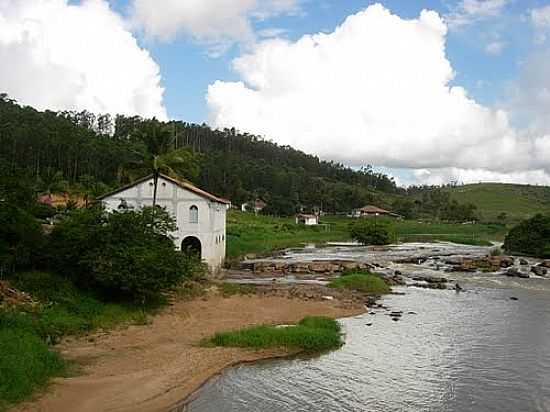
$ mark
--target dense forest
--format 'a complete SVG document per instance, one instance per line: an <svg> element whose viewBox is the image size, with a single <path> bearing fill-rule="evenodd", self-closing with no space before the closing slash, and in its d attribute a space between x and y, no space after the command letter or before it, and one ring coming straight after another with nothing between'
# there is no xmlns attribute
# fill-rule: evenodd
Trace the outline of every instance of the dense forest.
<svg viewBox="0 0 550 412"><path fill-rule="evenodd" d="M235 205L258 198L268 202L267 212L275 214L292 214L297 210L317 207L329 213L347 213L352 209L372 203L392 209L408 218L427 216L445 220L469 220L474 218L475 207L454 203L441 189L430 187L398 188L392 178L376 171L368 164L359 171L331 161L325 161L287 146L282 146L257 136L238 132L234 129L215 130L204 124L200 125L177 121L163 122L138 117L98 115L88 112L41 112L29 107L22 106L5 94L0 94L0 177L7 178L11 176L29 183L37 193L73 191L91 198L146 174L153 157L162 155L166 162L166 169L216 194L230 199ZM177 167L168 167L176 159Z"/></svg>
<svg viewBox="0 0 550 412"><path fill-rule="evenodd" d="M337 163L323 161L287 146L281 146L253 135L237 133L235 129L213 130L207 126L178 122L162 123L137 117L97 115L87 112L39 112L30 107L22 107L5 95L0 95L0 159L2 169L25 174L36 181L40 190L57 190L67 187L85 186L94 196L129 179L124 172L125 166L142 158L148 149L146 135L153 123L171 135L171 144L175 150L186 149L190 155L189 162L198 165L198 173L191 172L184 177L209 191L228 198L237 204L259 197L270 203L280 203L310 207L315 205L331 211L345 211L376 200L378 192L394 193L398 190L393 180L384 174L377 173L369 166L357 171Z"/></svg>

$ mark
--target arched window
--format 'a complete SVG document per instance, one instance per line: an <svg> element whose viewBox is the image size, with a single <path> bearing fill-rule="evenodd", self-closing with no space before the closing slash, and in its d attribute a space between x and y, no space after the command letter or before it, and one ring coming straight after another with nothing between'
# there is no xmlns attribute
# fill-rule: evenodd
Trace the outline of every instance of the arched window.
<svg viewBox="0 0 550 412"><path fill-rule="evenodd" d="M198 207L194 205L190 207L189 212L189 222L192 223L198 223L199 218L198 213Z"/></svg>

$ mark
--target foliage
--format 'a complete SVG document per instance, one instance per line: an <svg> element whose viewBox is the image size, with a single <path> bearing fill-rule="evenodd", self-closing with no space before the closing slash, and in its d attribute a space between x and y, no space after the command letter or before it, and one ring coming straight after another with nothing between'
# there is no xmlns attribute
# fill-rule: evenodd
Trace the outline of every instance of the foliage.
<svg viewBox="0 0 550 412"><path fill-rule="evenodd" d="M40 304L29 307L21 307L16 311L0 311L0 386L0 411L5 404L19 401L31 394L32 390L46 383L49 378L63 372L65 365L57 354L49 349L47 345L58 342L60 338L69 334L79 334L92 331L97 328L105 329L123 323L142 323L147 313L143 310L154 311L156 306L141 308L125 304L106 303L87 292L83 292L76 288L71 281L61 276L44 272L25 272L10 276L10 283L19 290L24 291L39 300Z"/></svg>
<svg viewBox="0 0 550 412"><path fill-rule="evenodd" d="M0 146L8 149L0 156L11 169L14 165L30 175L40 191L49 191L73 189L86 192L90 196L97 195L98 188L114 187L150 172L155 156L179 157L181 161L157 158L181 176L188 179L209 191L230 199L236 204L260 197L270 204L273 197L274 206L285 205L288 214L288 202L294 211L298 206L312 207L319 204L326 210L343 212L381 199L380 193L396 193L397 189L393 180L386 175L376 172L369 166L355 170L338 163L323 161L287 146L280 146L270 141L232 129L214 130L205 125L199 125L176 121L166 123L136 117L97 115L87 112L40 112L30 107L22 107L5 96L0 101ZM93 178L93 184L84 184L82 177Z"/></svg>
<svg viewBox="0 0 550 412"><path fill-rule="evenodd" d="M212 337L204 342L207 345L215 346L263 348L278 348L280 347L292 350L300 350L308 352L319 352L338 348L343 344L340 325L336 320L324 317L305 317L296 326L281 327L269 326L265 325L246 328L238 331L217 333Z"/></svg>
<svg viewBox="0 0 550 412"><path fill-rule="evenodd" d="M92 287L100 290L111 298L130 298L140 302L158 298L162 292L175 286L197 266L194 261L175 249L169 233L175 230L175 221L164 209L157 208L153 217L153 209L125 210L108 213L98 207L71 211L64 221L57 225L51 235L50 250L53 265L81 286Z"/></svg>
<svg viewBox="0 0 550 412"><path fill-rule="evenodd" d="M36 261L44 242L41 228L34 217L24 210L8 202L0 202L0 273L9 273L32 267Z"/></svg>
<svg viewBox="0 0 550 412"><path fill-rule="evenodd" d="M388 293L391 291L389 286L380 277L367 272L354 272L356 273L346 274L331 281L328 285L328 287L338 289L346 289L355 290L363 293L372 294L379 294Z"/></svg>
<svg viewBox="0 0 550 412"><path fill-rule="evenodd" d="M30 330L48 343L55 343L63 336L70 334L77 334L91 331L99 327L107 328L123 322L133 322L140 321L144 314L143 309L130 304L112 303L106 303L97 296L89 292L84 292L79 289L67 278L52 273L35 271L15 274L10 280L14 287L28 293L41 303L38 307L19 312L5 313L0 317L0 325ZM158 307L158 302L145 308L152 311Z"/></svg>
<svg viewBox="0 0 550 412"><path fill-rule="evenodd" d="M220 285L220 290L223 297L230 297L236 295L247 295L254 294L256 289L253 285L249 285L232 283L225 282Z"/></svg>
<svg viewBox="0 0 550 412"><path fill-rule="evenodd" d="M51 376L60 374L64 368L63 362L57 354L49 350L47 345L35 334L24 329L1 327L0 332L0 374L0 410L12 403L19 401L30 395L35 388L45 384Z"/></svg>
<svg viewBox="0 0 550 412"><path fill-rule="evenodd" d="M391 224L387 221L379 220L376 218L371 219L367 218L361 218L349 225L350 237L362 244L369 245L385 245L391 243L393 238L393 230Z"/></svg>
<svg viewBox="0 0 550 412"><path fill-rule="evenodd" d="M345 224L330 225L327 229L295 224L294 218L276 217L229 211L227 222L227 257L234 258L248 254L265 254L279 249L302 246L307 243L323 243L329 241L345 240L349 238Z"/></svg>
<svg viewBox="0 0 550 412"><path fill-rule="evenodd" d="M284 217L289 216L293 216L296 212L296 205L291 201L282 197L272 196L269 203L266 206L261 212L262 214L267 215L282 216Z"/></svg>
<svg viewBox="0 0 550 412"><path fill-rule="evenodd" d="M537 215L520 223L510 230L504 241L503 249L508 253L531 255L543 258L550 258L550 215L537 214Z"/></svg>

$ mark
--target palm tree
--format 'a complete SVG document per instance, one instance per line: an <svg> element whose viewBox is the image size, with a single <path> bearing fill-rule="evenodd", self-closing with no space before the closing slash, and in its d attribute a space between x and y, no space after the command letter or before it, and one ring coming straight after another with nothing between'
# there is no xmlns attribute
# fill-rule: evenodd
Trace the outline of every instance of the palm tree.
<svg viewBox="0 0 550 412"><path fill-rule="evenodd" d="M194 179L198 176L199 170L199 158L187 149L174 149L175 141L172 129L154 119L146 122L141 130L140 140L145 144L143 150L133 152L137 159L130 162L122 167L119 174L119 178L131 181L148 174L152 174L154 186L153 193L153 217L157 199L158 180L161 174L182 180L186 180L183 176Z"/></svg>

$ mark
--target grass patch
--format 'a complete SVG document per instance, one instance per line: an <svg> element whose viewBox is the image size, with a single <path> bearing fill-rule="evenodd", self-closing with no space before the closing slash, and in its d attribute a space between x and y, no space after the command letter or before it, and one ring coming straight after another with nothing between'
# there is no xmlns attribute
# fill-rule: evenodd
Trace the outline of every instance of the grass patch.
<svg viewBox="0 0 550 412"><path fill-rule="evenodd" d="M321 222L324 226L312 226L296 225L293 218L279 218L235 211L229 211L227 222L227 255L229 260L248 254L264 255L280 249L302 246L307 243L323 244L329 241L350 241L349 225L357 219L340 216L323 216ZM420 241L424 242L443 241L473 245L490 245L490 241L502 241L507 233L507 226L499 224L459 224L409 220L391 220L395 237L391 242L401 242ZM384 218L378 219L382 223Z"/></svg>
<svg viewBox="0 0 550 412"><path fill-rule="evenodd" d="M202 343L207 346L238 347L243 347L259 349L274 348L284 348L292 350L299 350L314 353L339 348L343 343L340 324L336 320L325 317L305 317L296 325L285 327L278 327L265 325L252 327L236 331L218 333Z"/></svg>
<svg viewBox="0 0 550 412"><path fill-rule="evenodd" d="M0 311L0 410L29 396L33 390L45 384L50 377L59 375L64 369L64 364L55 351L50 350L49 346L58 342L63 336L84 334L99 328L107 329L122 324L142 324L147 322L147 314L156 311L161 303L143 308L131 304L115 303L107 303L92 295L78 290L69 280L53 274L41 272L29 272L15 275L10 280L11 284L18 289L27 292L40 301L39 305L19 307L15 310Z"/></svg>
<svg viewBox="0 0 550 412"><path fill-rule="evenodd" d="M349 240L349 235L347 229L347 224L342 224L323 226L314 226L296 225L294 218L279 218L235 211L229 211L227 222L227 258L235 258L248 254L267 254L276 250L292 247L302 246L306 243L324 243L328 241L334 241Z"/></svg>
<svg viewBox="0 0 550 412"><path fill-rule="evenodd" d="M8 405L22 400L29 396L36 387L46 384L51 376L59 375L65 370L65 364L56 352L50 351L47 344L36 334L24 329L8 329L1 326L0 332L0 410L7 409Z"/></svg>
<svg viewBox="0 0 550 412"><path fill-rule="evenodd" d="M255 294L256 289L253 285L249 285L223 282L220 286L219 284L220 291L223 297L230 297L236 295L248 295Z"/></svg>
<svg viewBox="0 0 550 412"><path fill-rule="evenodd" d="M354 290L368 294L381 294L388 293L391 291L390 287L386 284L382 278L373 274L366 272L354 272L356 273L345 274L331 281L328 285L329 288Z"/></svg>

